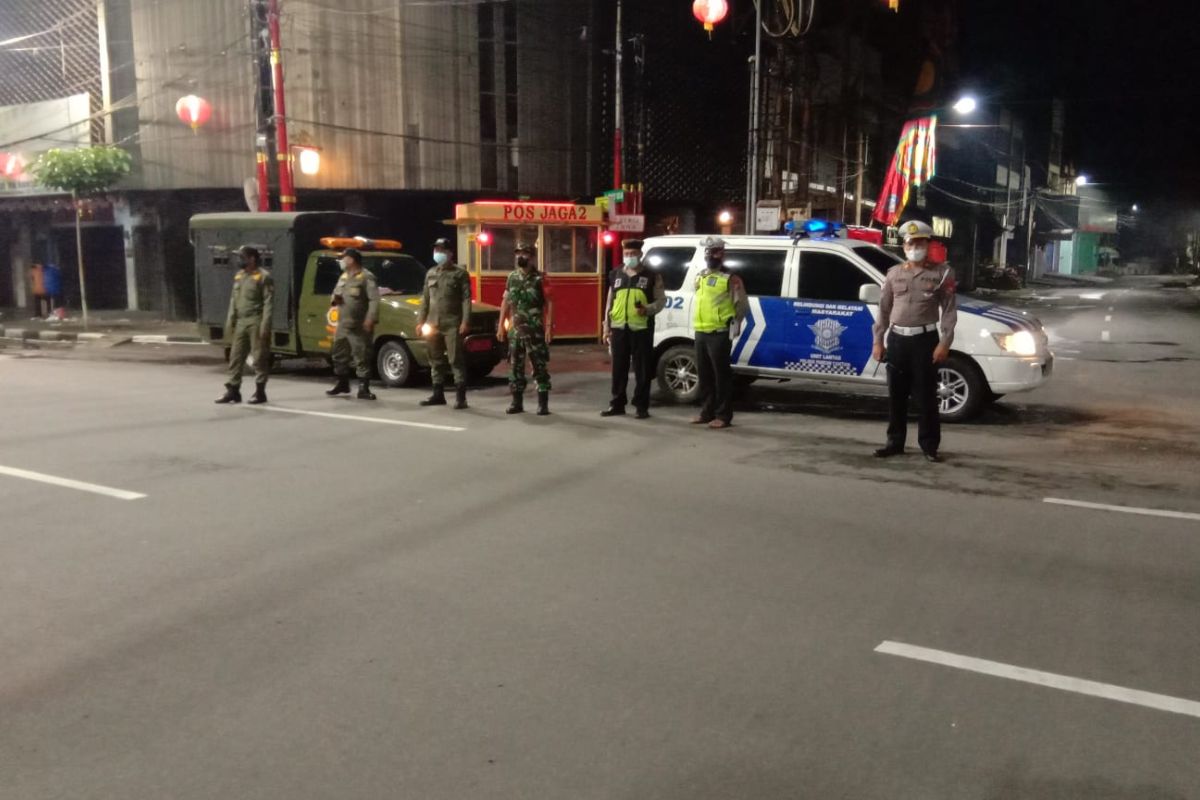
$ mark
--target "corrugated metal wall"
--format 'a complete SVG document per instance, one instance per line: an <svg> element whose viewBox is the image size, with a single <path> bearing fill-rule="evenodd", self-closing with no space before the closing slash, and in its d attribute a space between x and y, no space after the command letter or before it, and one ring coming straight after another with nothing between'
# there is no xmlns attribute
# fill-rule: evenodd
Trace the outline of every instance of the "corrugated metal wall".
<svg viewBox="0 0 1200 800"><path fill-rule="evenodd" d="M297 175L297 188L472 191L500 188L529 193L567 195L585 192L585 187L572 185L573 164L585 157L586 144L577 121L583 117L583 68L571 32L586 15L586 3L515 0L510 3L415 3L410 0L281 0L288 112L292 143L306 141L321 148L322 166L318 176ZM250 50L250 17L245 0L135 0L133 10L145 188L239 187L254 173L254 75ZM480 107L478 22L481 6L515 6L520 32L518 93L520 116L517 186L484 186L481 182ZM213 120L194 137L175 117L174 103L188 92L203 96L214 105Z"/></svg>

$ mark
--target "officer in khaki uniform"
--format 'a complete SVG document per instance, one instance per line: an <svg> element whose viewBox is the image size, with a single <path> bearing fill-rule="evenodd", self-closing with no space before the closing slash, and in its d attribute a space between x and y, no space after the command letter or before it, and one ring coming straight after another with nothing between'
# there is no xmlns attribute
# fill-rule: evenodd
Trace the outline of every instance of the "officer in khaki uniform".
<svg viewBox="0 0 1200 800"><path fill-rule="evenodd" d="M926 460L936 463L942 460L939 451L941 437L938 396L938 366L949 357L957 320L954 272L948 265L928 264L928 248L933 231L925 222L911 221L901 224L906 262L890 269L881 290L880 313L874 328L873 358L879 363L886 359L890 406L886 445L874 452L875 457L884 458L904 453L909 397L915 396L919 409L918 442Z"/></svg>
<svg viewBox="0 0 1200 800"><path fill-rule="evenodd" d="M349 373L352 362L359 381L358 399L375 400L376 396L370 391L371 345L373 330L378 319L380 297L375 275L363 268L361 252L349 247L341 255L342 274L332 294L331 305L338 309L337 327L332 348L332 357L337 384L325 394L333 396L350 392Z"/></svg>
<svg viewBox="0 0 1200 800"><path fill-rule="evenodd" d="M233 278L233 286L224 331L231 339L230 353L225 394L214 402L220 404L241 402L240 386L247 356L253 357L256 376L255 393L248 403L259 404L267 401L265 390L273 357L268 344L273 306L274 285L270 273L260 267L260 252L251 246L242 246L235 252L240 268Z"/></svg>
<svg viewBox="0 0 1200 800"><path fill-rule="evenodd" d="M449 239L439 238L434 242L433 253L435 264L426 274L417 321L417 330L428 342L432 372L433 394L426 400L420 402L422 406L446 405L444 387L448 374L453 370L456 392L455 409L467 409L466 390L467 379L463 338L469 330L471 310L471 286L468 272L453 262L453 246Z"/></svg>

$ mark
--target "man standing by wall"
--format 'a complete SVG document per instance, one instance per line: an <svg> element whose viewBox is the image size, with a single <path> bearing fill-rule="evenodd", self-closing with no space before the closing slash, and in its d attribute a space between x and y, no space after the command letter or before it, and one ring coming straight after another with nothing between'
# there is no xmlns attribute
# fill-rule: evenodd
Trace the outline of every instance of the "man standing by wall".
<svg viewBox="0 0 1200 800"><path fill-rule="evenodd" d="M713 429L729 428L733 417L732 398L733 393L731 356L733 340L740 335L741 325L749 306L744 286L740 278L729 273L724 267L725 243L722 238L710 236L701 243L705 252L706 269L696 278L693 323L699 384L700 413L692 420L692 424L706 424Z"/></svg>

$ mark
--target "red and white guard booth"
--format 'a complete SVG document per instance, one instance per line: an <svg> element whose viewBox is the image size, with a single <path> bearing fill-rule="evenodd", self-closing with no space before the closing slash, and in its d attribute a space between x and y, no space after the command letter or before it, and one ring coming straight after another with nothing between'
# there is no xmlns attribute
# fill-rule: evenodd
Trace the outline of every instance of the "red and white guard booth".
<svg viewBox="0 0 1200 800"><path fill-rule="evenodd" d="M456 205L454 223L458 231L458 253L466 258L475 301L500 305L508 275L515 266L514 247L520 241L537 244L539 270L543 272L554 306L555 338L594 339L600 337L605 273L605 249L614 235L605 232L605 218L601 206L553 202L482 201Z"/></svg>

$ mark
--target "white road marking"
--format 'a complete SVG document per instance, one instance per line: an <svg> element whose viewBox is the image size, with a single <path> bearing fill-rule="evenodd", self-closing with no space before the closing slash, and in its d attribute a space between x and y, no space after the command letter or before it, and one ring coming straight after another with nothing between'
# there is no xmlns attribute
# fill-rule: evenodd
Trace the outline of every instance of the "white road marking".
<svg viewBox="0 0 1200 800"><path fill-rule="evenodd" d="M1012 680L1164 711L1200 718L1200 702L1042 671L891 641L885 641L875 648L876 652Z"/></svg>
<svg viewBox="0 0 1200 800"><path fill-rule="evenodd" d="M1111 314L1105 316L1105 322L1111 322L1113 318Z"/></svg>
<svg viewBox="0 0 1200 800"><path fill-rule="evenodd" d="M335 419L417 428L450 432L464 432L467 428L382 418L312 411L288 408L278 406L260 405L258 406L246 406L246 408L261 411L270 411Z"/></svg>
<svg viewBox="0 0 1200 800"><path fill-rule="evenodd" d="M1104 291L1097 293L1082 293L1080 296L1081 299L1088 300L1102 300L1105 295Z"/></svg>
<svg viewBox="0 0 1200 800"><path fill-rule="evenodd" d="M1111 312L1115 310L1115 307L1113 306L1109 306L1108 309L1109 312Z"/></svg>
<svg viewBox="0 0 1200 800"><path fill-rule="evenodd" d="M1200 513L1178 511L1138 507L1103 504L1090 502L1048 497L1043 499L1044 503L1068 506L1096 510L1179 519L1200 521Z"/></svg>
<svg viewBox="0 0 1200 800"><path fill-rule="evenodd" d="M128 491L109 487L11 467L0 466L0 475L7 475L13 477L110 497L123 500L135 500L145 498L145 494Z"/></svg>
<svg viewBox="0 0 1200 800"><path fill-rule="evenodd" d="M1111 339L1110 331L1106 330L1101 332L1101 342L1109 342Z"/></svg>

